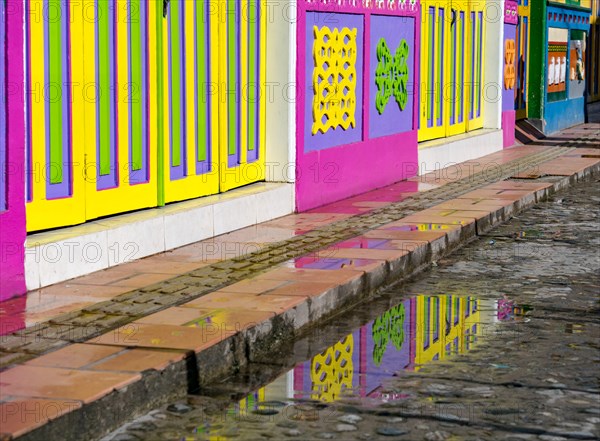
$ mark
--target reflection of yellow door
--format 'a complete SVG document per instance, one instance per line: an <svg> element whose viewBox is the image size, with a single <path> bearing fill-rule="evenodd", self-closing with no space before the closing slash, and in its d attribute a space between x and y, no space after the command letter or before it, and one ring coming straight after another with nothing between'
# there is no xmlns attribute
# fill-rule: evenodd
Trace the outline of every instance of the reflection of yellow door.
<svg viewBox="0 0 600 441"><path fill-rule="evenodd" d="M421 48L423 48L421 60L421 89L418 140L423 141L457 134L483 127L483 74L485 23L484 10L485 2L464 0L423 0L422 6Z"/></svg>

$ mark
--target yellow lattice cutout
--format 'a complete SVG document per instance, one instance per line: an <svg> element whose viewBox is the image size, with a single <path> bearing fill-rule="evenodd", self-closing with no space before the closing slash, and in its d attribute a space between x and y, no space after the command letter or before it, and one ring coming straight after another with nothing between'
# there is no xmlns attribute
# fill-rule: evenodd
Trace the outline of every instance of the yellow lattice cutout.
<svg viewBox="0 0 600 441"><path fill-rule="evenodd" d="M350 29L345 27L340 30L336 27L332 30L326 26L319 28L314 26L313 56L314 60L313 83L314 96L313 101L313 117L312 134L325 133L330 129L335 129L339 126L346 130L350 127L355 127L356 89L357 28Z"/></svg>
<svg viewBox="0 0 600 441"><path fill-rule="evenodd" d="M311 376L313 393L311 398L328 402L332 402L339 398L343 390L352 388L353 372L353 364L352 359L354 343L352 333L344 339L329 348L323 352L313 357L311 365Z"/></svg>
<svg viewBox="0 0 600 441"><path fill-rule="evenodd" d="M515 60L516 48L514 39L508 39L505 43L505 57L504 76L504 88L508 90L509 89L514 89L516 80L516 75L514 62Z"/></svg>

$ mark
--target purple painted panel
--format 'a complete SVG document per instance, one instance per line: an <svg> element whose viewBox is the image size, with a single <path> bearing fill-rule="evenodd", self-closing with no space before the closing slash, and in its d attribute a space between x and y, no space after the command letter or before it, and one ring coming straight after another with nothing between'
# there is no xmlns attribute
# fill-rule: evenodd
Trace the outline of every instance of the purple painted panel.
<svg viewBox="0 0 600 441"><path fill-rule="evenodd" d="M518 5L516 1L510 0L505 0L504 20L505 24L511 24L515 25L518 24Z"/></svg>
<svg viewBox="0 0 600 441"><path fill-rule="evenodd" d="M503 82L501 86L502 88L502 107L503 111L512 110L514 107L515 89L506 89ZM511 24L504 24L504 41L511 40L516 41L516 26ZM505 59L503 57L503 63L505 63ZM515 74L516 76L516 69Z"/></svg>
<svg viewBox="0 0 600 441"><path fill-rule="evenodd" d="M371 90L369 101L369 137L373 138L407 131L413 129L413 111L415 60L414 53L416 49L414 44L415 34L415 18L371 15L371 41L370 64L369 70L370 74ZM393 57L402 40L406 40L409 47L408 66L408 80L407 84L408 100L404 110L400 110L399 106L392 95L389 100L382 115L377 111L375 98L377 91L375 80L375 74L378 64L376 47L381 38L385 39L387 45Z"/></svg>
<svg viewBox="0 0 600 441"><path fill-rule="evenodd" d="M363 81L364 17L361 15L306 12L306 56L305 89L306 93L305 108L304 151L307 152L325 149L331 147L362 141ZM340 127L329 130L325 133L312 134L312 125L313 117L312 112L313 82L313 71L314 63L312 53L314 38L313 26L321 27L326 26L331 29L336 28L341 29L345 27L357 29L356 87L356 102L355 127L344 130Z"/></svg>

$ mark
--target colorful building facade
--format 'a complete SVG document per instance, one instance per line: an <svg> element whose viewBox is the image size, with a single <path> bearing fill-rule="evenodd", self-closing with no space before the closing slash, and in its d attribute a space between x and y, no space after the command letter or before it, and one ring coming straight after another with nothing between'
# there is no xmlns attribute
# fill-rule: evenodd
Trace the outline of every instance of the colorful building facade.
<svg viewBox="0 0 600 441"><path fill-rule="evenodd" d="M420 37L419 4L414 0L384 1L353 1L303 0L298 2L297 47L297 83L304 91L297 101L296 158L297 169L296 184L296 206L300 212L362 192L366 189L383 186L411 176L406 165L417 163L417 104L415 89L419 76L418 50Z"/></svg>
<svg viewBox="0 0 600 441"><path fill-rule="evenodd" d="M587 47L590 24L591 0L565 0L549 2L531 2L531 28L544 29L543 33L532 35L530 50L529 75L529 94L528 119L542 131L549 134L585 121L585 103L586 83L588 79L587 62L590 53Z"/></svg>
<svg viewBox="0 0 600 441"><path fill-rule="evenodd" d="M594 1L591 33L588 0L548 3L523 0L452 1L448 0L304 0L274 5L262 0L179 0L148 2L143 0L2 0L1 39L3 100L0 117L0 162L5 170L0 181L0 213L3 254L2 297L24 292L23 273L30 290L123 262L110 257L106 217L145 210L138 218L158 219L147 229L165 228L163 246L147 247L136 259L294 211L304 211L456 162L472 159L513 144L515 119L530 117L550 132L582 121L585 86L590 100L598 96L598 0ZM285 183L285 192L275 193L276 202L264 198L258 214L243 216L257 198L243 202L226 214L215 208L205 224L182 213L177 222L158 217L187 210L181 202L214 195L262 181ZM68 233L82 248L104 234L102 262L29 261L29 245L53 243L53 230L89 223L88 238ZM147 241L150 234L137 227L123 228L119 240ZM531 31L536 23L546 29L543 39ZM242 189L239 198L253 191Z"/></svg>

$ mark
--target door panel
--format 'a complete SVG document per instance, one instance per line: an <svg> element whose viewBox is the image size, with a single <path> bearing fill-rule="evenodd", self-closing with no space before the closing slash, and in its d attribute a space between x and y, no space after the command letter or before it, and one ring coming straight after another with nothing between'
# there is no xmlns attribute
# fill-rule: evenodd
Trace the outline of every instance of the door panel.
<svg viewBox="0 0 600 441"><path fill-rule="evenodd" d="M218 84L218 67L216 61L220 49L216 46L219 27L219 14L210 14L211 2L178 0L170 2L163 24L163 69L164 137L164 190L165 202L177 201L205 195L218 193L218 124L218 103L212 83Z"/></svg>
<svg viewBox="0 0 600 441"><path fill-rule="evenodd" d="M480 0L469 2L469 9L468 22L469 28L470 50L468 76L468 114L467 130L469 131L483 127L483 100L484 78L483 71L485 26L484 12L485 2Z"/></svg>
<svg viewBox="0 0 600 441"><path fill-rule="evenodd" d="M154 206L157 204L156 176L156 138L150 127L150 114L155 112L156 104L150 100L156 85L150 76L150 48L155 41L154 30L150 24L155 20L155 11L146 0L119 0L111 4L103 0L86 0L84 9L95 12L96 20L83 20L83 48L75 57L83 67L85 84L95 84L96 100L85 100L85 118L75 125L85 127L86 173L86 219L92 219L106 215Z"/></svg>
<svg viewBox="0 0 600 441"><path fill-rule="evenodd" d="M220 190L224 191L264 179L265 175L265 94L261 93L260 85L265 82L266 18L265 1L228 0L220 2L219 7L226 10L226 19L222 21L219 31L219 41L221 48L227 48L220 51L219 66L221 72L219 84L224 85L219 113L220 155Z"/></svg>
<svg viewBox="0 0 600 441"><path fill-rule="evenodd" d="M446 136L450 136L461 133L466 132L466 119L465 114L467 101L466 96L468 89L465 84L467 78L466 73L468 67L467 58L468 53L467 36L467 22L468 6L466 1L452 1L451 8L451 21L449 25L449 37L447 45L448 48L447 53L453 55L448 57L447 66L449 74L449 84L446 90L447 114L447 121Z"/></svg>
<svg viewBox="0 0 600 441"><path fill-rule="evenodd" d="M82 116L80 93L75 93L73 86L82 71L73 54L81 50L80 22L71 21L69 17L78 15L74 5L69 0L29 0L26 16L26 38L28 90L27 103L27 139L28 161L27 182L28 186L27 229L31 231L81 223L85 221L85 210L84 149L72 147L83 145L80 128L73 124L73 115Z"/></svg>

